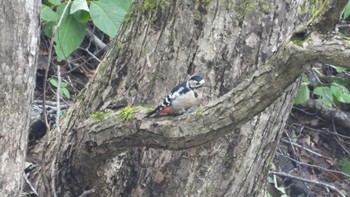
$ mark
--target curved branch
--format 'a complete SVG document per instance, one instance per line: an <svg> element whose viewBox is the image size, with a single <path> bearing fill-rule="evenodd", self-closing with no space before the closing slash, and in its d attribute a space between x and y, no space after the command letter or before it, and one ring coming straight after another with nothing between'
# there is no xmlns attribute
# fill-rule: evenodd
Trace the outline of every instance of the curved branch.
<svg viewBox="0 0 350 197"><path fill-rule="evenodd" d="M185 120L178 117L144 118L145 111L141 110L135 113L136 119L129 122L125 122L119 117L117 112L102 121L89 119L81 123L77 128L77 132L88 131L86 135L79 140L86 143L81 145L85 156L90 157L101 157L101 152L114 153L120 151L121 148L144 146L171 149L185 149L203 144L228 133L237 128L261 112L278 98L300 75L308 64L315 62L336 64L350 68L347 62L350 56L350 50L345 47L350 45L349 41L340 39L340 37L326 35L315 32L308 33L302 42L295 40L294 34L281 44L279 48L266 62L263 66L221 98L211 102L198 110L201 115L189 115ZM345 5L346 1L342 1L342 5L337 4L339 7ZM318 23L314 22L312 25L317 28ZM341 9L336 9L339 16Z"/></svg>
<svg viewBox="0 0 350 197"><path fill-rule="evenodd" d="M128 122L124 122L119 116L117 112L102 121L91 119L86 120L77 128L77 132L88 131L88 135L80 140L90 143L85 143L85 148L90 158L102 154L97 154L105 151L108 146L108 151L114 152L118 151L122 148L144 146L171 149L183 149L197 146L210 141L213 139L224 135L239 127L259 113L276 100L298 77L303 72L305 65L316 61L319 62L346 63L340 58L336 58L333 54L332 48L336 49L332 41L318 42L312 42L307 46L307 50L295 44L289 40L279 48L279 51L271 57L270 62L265 65L225 95L217 100L213 101L204 107L198 110L202 115L199 117L193 114L188 116L186 120L177 117L145 118L145 110L141 110L135 113L135 120ZM345 56L350 50L344 50L342 54ZM323 49L320 50L321 45Z"/></svg>
<svg viewBox="0 0 350 197"><path fill-rule="evenodd" d="M315 27L325 20L317 20L323 16L321 15L312 22L309 22L307 26L313 32L302 34L301 41L299 38L299 30L295 32L279 46L277 51L262 66L225 95L216 100L212 101L202 108L198 109L201 115L189 115L185 120L178 117L144 118L145 112L141 110L135 113L136 118L133 121L125 122L119 117L117 112L101 121L90 118L82 122L74 129L77 136L77 143L75 159L83 161L93 158L91 161L101 157L104 159L113 157L122 149L142 146L163 148L168 149L184 149L200 145L222 136L240 127L262 111L271 104L288 89L291 84L296 81L307 65L314 62L329 63L350 67L347 62L350 55L350 51L344 46L349 46L349 41L339 39L336 35L332 37L319 33ZM336 15L340 16L341 8L348 2L345 0L336 0L332 1L328 1L327 5L337 4L340 8L334 9L337 11ZM327 8L323 14L327 15Z"/></svg>

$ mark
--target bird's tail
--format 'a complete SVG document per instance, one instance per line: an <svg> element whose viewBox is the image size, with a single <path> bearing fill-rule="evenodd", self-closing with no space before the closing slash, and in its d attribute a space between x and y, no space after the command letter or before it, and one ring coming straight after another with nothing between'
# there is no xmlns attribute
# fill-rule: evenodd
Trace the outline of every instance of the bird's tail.
<svg viewBox="0 0 350 197"><path fill-rule="evenodd" d="M146 116L149 117L153 117L157 115L159 111L161 111L163 107L164 106L160 105L158 106L153 110L150 112L148 112Z"/></svg>

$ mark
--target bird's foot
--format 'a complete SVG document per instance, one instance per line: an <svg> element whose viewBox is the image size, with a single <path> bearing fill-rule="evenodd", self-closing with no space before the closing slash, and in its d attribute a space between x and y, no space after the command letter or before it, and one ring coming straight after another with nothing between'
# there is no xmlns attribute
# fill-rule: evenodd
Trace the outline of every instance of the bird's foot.
<svg viewBox="0 0 350 197"><path fill-rule="evenodd" d="M182 112L181 117L180 115L179 120L182 120L187 118L189 114L190 115L193 111L192 109L187 109L189 110L184 110L184 112Z"/></svg>

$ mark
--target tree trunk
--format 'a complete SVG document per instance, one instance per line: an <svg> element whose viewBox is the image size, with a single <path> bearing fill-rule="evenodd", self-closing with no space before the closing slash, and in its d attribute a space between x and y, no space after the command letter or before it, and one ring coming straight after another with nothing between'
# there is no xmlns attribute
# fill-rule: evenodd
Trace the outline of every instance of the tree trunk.
<svg viewBox="0 0 350 197"><path fill-rule="evenodd" d="M13 1L0 1L0 27L0 91L0 167L0 196L20 196L23 181L25 156L27 145L27 138L30 120L31 104L35 83L36 61L38 49L39 29L39 22L40 5L38 1L30 0L17 0Z"/></svg>
<svg viewBox="0 0 350 197"><path fill-rule="evenodd" d="M43 174L52 174L51 161L56 161L57 176L47 178L56 180L56 188L60 196L76 196L89 189L95 189L95 196L262 196L270 163L277 143L289 113L297 86L295 82L307 63L320 60L341 61L331 59L329 53L322 57L317 57L317 47L325 43L317 42L319 24L327 18L328 28L322 27L322 33L328 33L338 20L328 13L339 14L347 1L330 1L318 8L318 14L310 25L299 26L296 32L292 34L297 25L307 21L311 16L300 11L302 2L296 0L272 2L267 0L258 2L252 1L146 1L135 1L119 34L106 54L96 73L82 93L74 108L70 109L61 127L62 134L50 140L48 148L42 144L30 153L33 158L39 162L44 146L46 162ZM156 106L173 86L194 73L204 76L211 87L207 94L208 100L195 113L183 119L178 117L144 118L145 109L134 112L134 119L127 121L122 119L119 112L105 113L96 121L96 112L105 110L108 105L114 102L127 101L129 106L140 105ZM46 192L40 176L36 184L41 192ZM313 33L300 34L305 26ZM300 35L302 41L296 42ZM62 143L55 142L62 138Z"/></svg>

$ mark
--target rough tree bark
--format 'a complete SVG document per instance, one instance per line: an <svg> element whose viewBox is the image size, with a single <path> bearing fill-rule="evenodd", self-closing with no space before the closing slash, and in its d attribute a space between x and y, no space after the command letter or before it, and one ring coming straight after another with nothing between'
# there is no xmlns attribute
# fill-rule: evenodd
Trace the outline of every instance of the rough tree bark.
<svg viewBox="0 0 350 197"><path fill-rule="evenodd" d="M318 61L346 66L349 51L342 44L349 44L329 34L334 28L346 0L325 1L311 16L300 11L300 5L306 2L295 0L274 2L268 1L149 1L134 1L131 9L119 34L106 54L96 73L82 93L74 107L70 109L61 125L62 135L62 143L56 143L56 138L42 140L51 142L46 146L43 142L30 153L34 161L39 162L45 146L45 165L42 174L50 175L52 158L56 157L57 175L53 177L56 181L56 188L60 196L76 196L88 189L95 189L95 196L243 196L262 196L269 166L276 144L283 129L291 107L297 86L295 82L307 64ZM205 76L211 88L208 94L208 102L191 115L183 119L178 117L144 118L145 109L136 111L134 120L128 121L123 120L118 111L107 115L101 120L97 120L90 115L103 110L114 100L127 101L129 105L156 105L171 87L195 73ZM46 192L40 175L36 184L40 192ZM336 57L334 51L338 52Z"/></svg>
<svg viewBox="0 0 350 197"><path fill-rule="evenodd" d="M30 119L30 112L35 84L36 59L37 57L40 28L39 20L40 6L39 2L34 0L16 0L12 1L1 1L0 4L0 68L0 178L0 196L19 196L22 189L24 170L24 164L27 145L27 138Z"/></svg>

